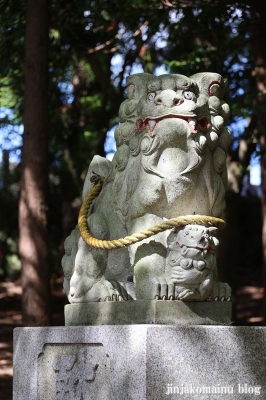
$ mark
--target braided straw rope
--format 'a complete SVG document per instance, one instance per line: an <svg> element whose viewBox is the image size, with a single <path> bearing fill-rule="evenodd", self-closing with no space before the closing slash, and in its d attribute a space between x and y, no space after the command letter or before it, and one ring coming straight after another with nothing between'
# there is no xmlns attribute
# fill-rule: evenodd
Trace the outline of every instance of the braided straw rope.
<svg viewBox="0 0 266 400"><path fill-rule="evenodd" d="M221 229L225 228L225 221L221 219L203 215L192 215L182 216L168 220L145 230L126 237L114 240L100 240L93 237L88 230L87 221L87 217L88 211L94 199L101 191L104 179L100 179L86 197L81 207L78 219L78 225L81 237L87 244L93 247L110 250L118 248L122 248L143 240L166 230L176 227L189 224L196 224L208 226L214 226Z"/></svg>

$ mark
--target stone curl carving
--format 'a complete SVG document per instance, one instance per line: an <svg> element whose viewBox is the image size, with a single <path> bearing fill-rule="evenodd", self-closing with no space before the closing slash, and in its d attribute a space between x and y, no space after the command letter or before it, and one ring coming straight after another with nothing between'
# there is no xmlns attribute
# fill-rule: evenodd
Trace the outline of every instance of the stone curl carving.
<svg viewBox="0 0 266 400"><path fill-rule="evenodd" d="M127 78L128 99L121 104L119 112L120 123L115 132L117 150L112 162L96 155L92 161L84 184L83 199L92 187L91 176L93 172L107 177L101 192L89 210L87 221L91 234L100 239L114 239L127 236L150 227L164 220L183 215L199 214L223 218L225 210L224 196L227 184L226 155L231 136L225 125L229 116L229 107L223 100L227 82L220 75L213 73L200 73L189 77L173 74L156 77L149 74L137 74ZM205 254L197 247L189 246L184 254L184 247L178 248L172 242L173 237L183 235L182 230L161 233L123 249L108 251L90 247L82 239L76 229L65 242L66 253L62 261L65 277L64 286L70 302L75 303L94 301L140 299L165 299L200 300L217 297L227 298L231 295L227 285L218 283L215 256L218 240L214 238L212 227L189 226L183 232L193 231L199 241L204 239L211 250Z"/></svg>

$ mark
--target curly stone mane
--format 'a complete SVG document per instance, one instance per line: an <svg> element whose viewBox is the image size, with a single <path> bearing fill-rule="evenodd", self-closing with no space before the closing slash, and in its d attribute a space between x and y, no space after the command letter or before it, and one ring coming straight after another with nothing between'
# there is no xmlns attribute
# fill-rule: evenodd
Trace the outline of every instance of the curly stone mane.
<svg viewBox="0 0 266 400"><path fill-rule="evenodd" d="M118 201L117 210L123 220L126 213L127 204L136 189L138 181L137 176L143 169L149 174L153 174L162 179L166 178L157 166L159 150L169 145L163 136L158 134L153 137L147 133L148 129L145 123L145 102L150 94L164 91L185 92L193 92L196 98L197 132L187 136L187 140L194 149L194 153L191 157L190 162L180 175L184 176L201 166L207 157L209 165L211 163L217 176L222 182L224 192L227 186L226 153L231 140L231 134L225 126L229 116L229 106L222 100L226 87L227 82L220 75L213 73L199 73L188 78L181 75L163 75L158 77L148 74L138 74L128 77L127 84L128 99L120 105L119 116L121 122L115 131L115 137L117 149L113 162L114 187L123 194ZM148 113L152 112L149 108Z"/></svg>

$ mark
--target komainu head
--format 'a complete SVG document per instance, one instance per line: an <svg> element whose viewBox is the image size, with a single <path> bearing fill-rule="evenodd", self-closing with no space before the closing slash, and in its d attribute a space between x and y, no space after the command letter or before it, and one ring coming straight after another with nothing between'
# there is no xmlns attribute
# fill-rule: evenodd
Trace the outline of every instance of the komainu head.
<svg viewBox="0 0 266 400"><path fill-rule="evenodd" d="M199 152L204 150L206 145L211 151L219 147L226 152L231 140L231 136L225 126L229 116L229 106L222 100L228 82L217 73L198 73L188 78L182 75L170 74L157 77L146 73L133 75L127 78L127 85L128 99L121 104L119 115L121 123L114 134L118 148L124 145L128 146L128 154L138 155L143 137L154 138L159 135L165 120L173 119L172 124L179 124L179 135L184 134L194 139ZM219 160L216 164L217 172L222 170L222 153L219 149ZM148 148L152 140L144 140L143 149ZM165 141L170 139L168 134Z"/></svg>
<svg viewBox="0 0 266 400"><path fill-rule="evenodd" d="M173 183L170 189L166 189L169 194L169 201L177 195L185 193L189 185L203 185L207 188L204 194L210 200L211 196L219 196L217 192L221 191L220 199L224 198L227 182L226 159L226 153L231 140L231 135L225 125L229 117L229 106L222 100L228 83L218 73L199 73L189 77L176 74L162 75L158 77L145 73L133 75L127 78L127 85L128 99L122 103L119 111L120 123L115 132L117 151L114 161L114 168L122 180L126 180L127 173L121 174L128 168L146 172L166 180L171 178ZM217 202L201 210L216 216L221 216L224 210L224 204L217 206ZM204 178L198 180L195 174L203 173ZM131 195L134 191L134 183L131 189ZM178 180L179 186L172 189L176 184ZM211 182L216 182L214 186ZM176 192L171 194L171 190Z"/></svg>

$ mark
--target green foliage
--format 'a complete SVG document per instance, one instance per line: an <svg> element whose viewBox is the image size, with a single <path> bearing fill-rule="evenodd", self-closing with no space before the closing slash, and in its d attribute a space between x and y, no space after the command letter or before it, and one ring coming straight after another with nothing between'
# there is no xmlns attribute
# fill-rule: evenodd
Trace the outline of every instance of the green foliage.
<svg viewBox="0 0 266 400"><path fill-rule="evenodd" d="M58 262L56 254L66 232L62 226L62 203L72 204L79 197L85 172L94 154L104 155L104 143L107 131L118 122L117 117L119 105L124 98L125 77L131 73L133 67L137 65L144 71L153 73L156 67L163 65L172 72L191 75L200 71L216 71L229 79L229 89L226 101L230 103L233 118L237 116L246 117L259 112L258 107L265 107L264 101L255 105L254 100L258 94L251 75L253 66L251 41L252 29L250 22L252 7L246 2L231 2L212 0L176 1L170 6L160 0L123 0L75 1L51 0L49 14L49 91L48 95L49 127L50 193L49 201L50 247L54 265ZM0 107L7 107L15 112L0 119L0 128L9 124L20 124L23 119L23 111L25 31L25 2L10 0L0 0ZM18 193L13 195L9 185L0 196L1 215L16 215ZM10 239L17 241L17 228L13 222ZM0 232L8 230L8 223L0 219ZM69 216L68 232L77 222ZM246 137L254 136L254 129L246 132ZM119 62L117 67L112 66L116 56Z"/></svg>

